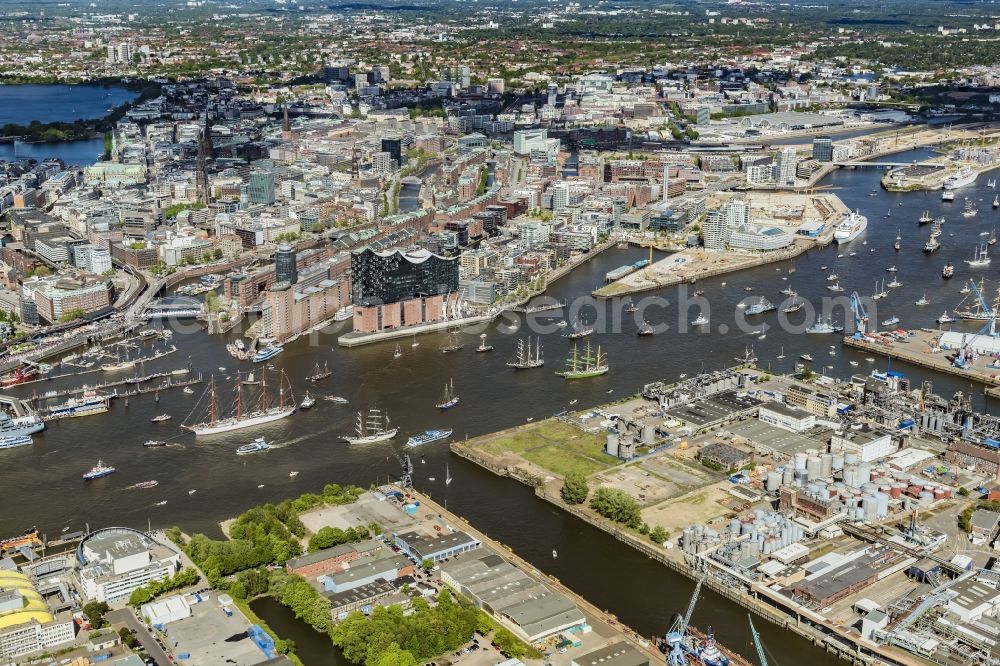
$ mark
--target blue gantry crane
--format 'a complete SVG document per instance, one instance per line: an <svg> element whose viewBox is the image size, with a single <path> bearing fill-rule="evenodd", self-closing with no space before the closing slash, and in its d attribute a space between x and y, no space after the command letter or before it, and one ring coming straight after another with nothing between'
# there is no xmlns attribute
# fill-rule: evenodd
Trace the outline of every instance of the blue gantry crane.
<svg viewBox="0 0 1000 666"><path fill-rule="evenodd" d="M667 666L686 666L687 663L683 646L683 641L705 578L704 575L696 584L684 616L677 616L671 626L667 634L668 651Z"/></svg>

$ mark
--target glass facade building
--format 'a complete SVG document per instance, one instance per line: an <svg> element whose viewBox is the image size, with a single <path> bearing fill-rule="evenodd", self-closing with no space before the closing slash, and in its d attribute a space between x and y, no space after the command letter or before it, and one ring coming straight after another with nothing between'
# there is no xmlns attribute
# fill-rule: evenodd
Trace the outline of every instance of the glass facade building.
<svg viewBox="0 0 1000 666"><path fill-rule="evenodd" d="M459 267L457 258L443 258L426 250L381 252L366 249L355 253L351 257L353 304L365 306L392 303L418 297L457 293L459 284Z"/></svg>

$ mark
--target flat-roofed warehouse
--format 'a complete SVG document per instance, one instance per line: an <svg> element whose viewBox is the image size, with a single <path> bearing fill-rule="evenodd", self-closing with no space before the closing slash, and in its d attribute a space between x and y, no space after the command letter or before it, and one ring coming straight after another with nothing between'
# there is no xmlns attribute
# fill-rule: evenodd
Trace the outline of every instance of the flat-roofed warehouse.
<svg viewBox="0 0 1000 666"><path fill-rule="evenodd" d="M561 631L586 624L586 617L570 598L553 590L484 547L476 551L464 553L441 565L442 582L474 600L475 605L492 616L524 640L533 643Z"/></svg>
<svg viewBox="0 0 1000 666"><path fill-rule="evenodd" d="M776 112L743 117L740 121L740 126L768 129L777 129L786 131L812 128L844 125L843 118L821 114L800 112Z"/></svg>
<svg viewBox="0 0 1000 666"><path fill-rule="evenodd" d="M761 401L748 396L740 396L735 392L729 391L706 398L697 399L679 406L669 409L666 413L671 417L685 422L699 430L710 429L720 424L752 413L759 408Z"/></svg>
<svg viewBox="0 0 1000 666"><path fill-rule="evenodd" d="M739 440L743 440L759 454L769 456L779 461L791 459L797 453L802 453L812 449L826 449L828 432L821 433L815 437L782 429L757 420L747 420L726 426L725 430L731 433Z"/></svg>

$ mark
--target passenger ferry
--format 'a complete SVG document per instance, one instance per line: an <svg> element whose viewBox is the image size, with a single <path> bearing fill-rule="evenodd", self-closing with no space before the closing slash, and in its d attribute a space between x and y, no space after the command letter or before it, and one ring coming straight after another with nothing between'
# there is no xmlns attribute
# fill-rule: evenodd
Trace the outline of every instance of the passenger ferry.
<svg viewBox="0 0 1000 666"><path fill-rule="evenodd" d="M7 449L32 444L33 441L31 436L27 435L18 435L16 436L6 436L0 437L0 449Z"/></svg>
<svg viewBox="0 0 1000 666"><path fill-rule="evenodd" d="M968 167L962 167L955 173L944 180L943 184L944 190L954 190L968 185L974 182L978 175L976 171Z"/></svg>
<svg viewBox="0 0 1000 666"><path fill-rule="evenodd" d="M261 437L248 444L239 447L236 451L236 455L245 455L257 452L268 450L270 447L265 440L265 439Z"/></svg>
<svg viewBox="0 0 1000 666"><path fill-rule="evenodd" d="M437 429L425 431L418 435L409 437L406 444L409 448L418 447L429 443L450 437L453 433L453 429Z"/></svg>
<svg viewBox="0 0 1000 666"><path fill-rule="evenodd" d="M850 242L856 238L867 229L868 222L868 218L856 211L848 214L835 228L834 235L834 239L838 244Z"/></svg>
<svg viewBox="0 0 1000 666"><path fill-rule="evenodd" d="M285 350L281 346L271 343L258 351L253 358L253 363L260 363L271 359L283 352Z"/></svg>
<svg viewBox="0 0 1000 666"><path fill-rule="evenodd" d="M116 472L116 468L104 465L103 461L99 460L96 466L82 476L83 480L88 481L104 477Z"/></svg>

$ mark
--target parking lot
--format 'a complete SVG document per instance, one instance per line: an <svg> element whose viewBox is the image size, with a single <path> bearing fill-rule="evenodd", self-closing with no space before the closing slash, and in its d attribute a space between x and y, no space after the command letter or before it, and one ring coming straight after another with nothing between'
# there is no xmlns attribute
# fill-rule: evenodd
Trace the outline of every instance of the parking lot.
<svg viewBox="0 0 1000 666"><path fill-rule="evenodd" d="M232 616L227 616L220 606L216 597L212 596L203 602L191 605L192 616L169 624L166 628L168 646L174 654L189 653L190 657L183 662L191 666L212 666L225 663L236 663L242 665L251 665L266 661L267 657L247 634L250 624L235 608Z"/></svg>

